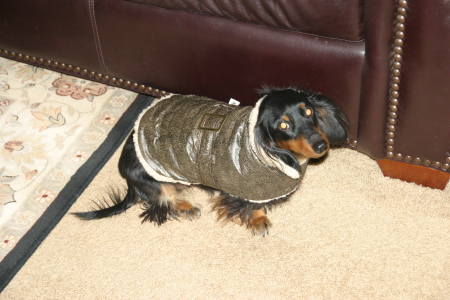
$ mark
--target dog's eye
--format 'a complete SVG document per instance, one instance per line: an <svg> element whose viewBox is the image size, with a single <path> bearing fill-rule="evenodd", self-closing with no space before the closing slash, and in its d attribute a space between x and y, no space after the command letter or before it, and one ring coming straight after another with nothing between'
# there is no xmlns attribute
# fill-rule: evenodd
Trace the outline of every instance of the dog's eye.
<svg viewBox="0 0 450 300"><path fill-rule="evenodd" d="M305 110L306 117L307 116L312 116L313 114L313 110L309 108Z"/></svg>
<svg viewBox="0 0 450 300"><path fill-rule="evenodd" d="M283 121L279 123L278 126L279 129L284 131L285 130L289 129L289 124L286 122Z"/></svg>

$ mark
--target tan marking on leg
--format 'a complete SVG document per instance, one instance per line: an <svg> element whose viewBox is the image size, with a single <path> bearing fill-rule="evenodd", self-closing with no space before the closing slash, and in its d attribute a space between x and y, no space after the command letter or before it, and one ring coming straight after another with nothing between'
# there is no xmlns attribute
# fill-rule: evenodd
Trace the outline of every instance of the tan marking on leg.
<svg viewBox="0 0 450 300"><path fill-rule="evenodd" d="M270 221L263 210L261 209L259 210L255 210L253 211L253 215L249 223L250 223L252 232L256 234L257 233L258 233L264 236L268 231L269 227L271 226L271 222Z"/></svg>
<svg viewBox="0 0 450 300"><path fill-rule="evenodd" d="M193 207L195 206L193 205L187 201L183 200L177 200L176 205L178 209L184 211L188 211Z"/></svg>
<svg viewBox="0 0 450 300"><path fill-rule="evenodd" d="M166 204L171 203L175 205L176 205L176 200L178 196L178 193L175 185L171 184L161 184L161 192L160 201L164 202L161 204Z"/></svg>
<svg viewBox="0 0 450 300"><path fill-rule="evenodd" d="M178 186L174 184L161 184L161 193L160 200L169 205L181 215L191 220L201 215L201 211L200 208L181 198L179 192L180 191Z"/></svg>

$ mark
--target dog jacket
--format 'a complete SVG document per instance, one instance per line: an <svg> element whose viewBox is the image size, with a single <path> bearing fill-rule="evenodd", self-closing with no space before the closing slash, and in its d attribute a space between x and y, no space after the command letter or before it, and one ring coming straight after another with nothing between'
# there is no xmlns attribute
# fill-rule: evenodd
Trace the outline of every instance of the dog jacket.
<svg viewBox="0 0 450 300"><path fill-rule="evenodd" d="M151 106L142 112L135 125L134 138L135 147L138 159L150 176L161 182L204 185L252 202L266 202L286 196L297 189L308 161L302 163L301 173L292 168L276 157L270 155L255 143L254 129L256 125L261 98L255 107L241 107L202 97L190 95L171 95L153 102Z"/></svg>

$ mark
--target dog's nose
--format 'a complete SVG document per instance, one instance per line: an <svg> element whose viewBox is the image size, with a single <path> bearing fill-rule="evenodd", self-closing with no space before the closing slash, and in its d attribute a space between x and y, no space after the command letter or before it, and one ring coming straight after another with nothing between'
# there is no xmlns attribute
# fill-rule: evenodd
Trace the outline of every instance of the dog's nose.
<svg viewBox="0 0 450 300"><path fill-rule="evenodd" d="M323 140L322 140L315 142L312 146L313 150L318 154L322 154L323 152L327 150L328 146L326 142Z"/></svg>

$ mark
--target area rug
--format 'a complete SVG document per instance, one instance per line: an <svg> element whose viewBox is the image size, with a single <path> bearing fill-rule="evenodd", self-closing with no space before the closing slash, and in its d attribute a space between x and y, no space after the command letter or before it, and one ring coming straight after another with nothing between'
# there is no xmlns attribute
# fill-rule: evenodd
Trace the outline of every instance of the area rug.
<svg viewBox="0 0 450 300"><path fill-rule="evenodd" d="M9 60L0 57L0 291L14 275L66 212L124 139L131 129L134 119L142 109L151 103L152 98L121 89Z"/></svg>

